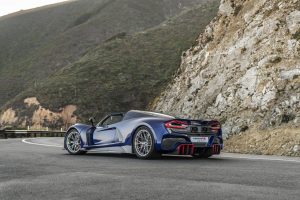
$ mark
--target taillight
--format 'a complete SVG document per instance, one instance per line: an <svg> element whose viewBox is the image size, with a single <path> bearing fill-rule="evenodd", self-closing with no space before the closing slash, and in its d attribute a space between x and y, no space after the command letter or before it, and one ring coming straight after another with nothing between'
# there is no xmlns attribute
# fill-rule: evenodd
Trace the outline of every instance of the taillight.
<svg viewBox="0 0 300 200"><path fill-rule="evenodd" d="M211 126L211 131L215 133L218 133L221 128L221 124L217 121L212 121Z"/></svg>
<svg viewBox="0 0 300 200"><path fill-rule="evenodd" d="M188 123L186 121L176 120L173 120L166 122L165 125L166 128L175 129L184 129L188 128Z"/></svg>

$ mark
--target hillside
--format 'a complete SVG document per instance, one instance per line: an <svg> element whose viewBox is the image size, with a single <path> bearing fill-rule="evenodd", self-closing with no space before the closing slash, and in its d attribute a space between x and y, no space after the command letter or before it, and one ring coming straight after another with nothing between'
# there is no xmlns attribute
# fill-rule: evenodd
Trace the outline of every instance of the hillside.
<svg viewBox="0 0 300 200"><path fill-rule="evenodd" d="M85 54L91 49L101 44L106 40L120 33L125 33L130 34L148 29L155 26L189 8L206 1L206 0L128 0L78 0L56 5L48 6L28 11L21 12L0 18L0 92L1 96L0 101L0 107L17 95L20 92L33 85L38 85L48 77L66 65L72 63Z"/></svg>
<svg viewBox="0 0 300 200"><path fill-rule="evenodd" d="M291 155L295 155L294 148L299 142L299 137L291 127L299 127L300 123L300 19L300 1L290 0L258 1L252 0L246 1L238 0L234 1L223 0L220 6L218 17L212 21L205 31L198 39L198 43L187 51L184 55L181 66L173 81L167 88L152 104L152 109L184 117L199 118L216 118L221 120L225 137L230 136L227 149L231 151L245 151L259 153L273 153ZM283 132L282 127L290 127Z"/></svg>
<svg viewBox="0 0 300 200"><path fill-rule="evenodd" d="M191 9L186 8L180 14L166 20L162 23L146 30L136 33L121 32L105 40L94 48L90 48L86 54L73 63L68 64L55 72L48 79L38 82L21 93L3 107L3 111L1 119L2 123L23 126L53 126L59 127L66 123L72 123L79 120L83 121L92 115L99 117L110 111L125 111L131 109L145 109L147 105L154 97L160 93L177 69L180 63L180 57L183 51L193 44L197 36L211 20L216 14L219 4L217 0L210 0ZM172 3L175 1L164 1L164 3ZM168 13L168 16L172 15L173 11ZM186 3L193 1L184 1Z"/></svg>

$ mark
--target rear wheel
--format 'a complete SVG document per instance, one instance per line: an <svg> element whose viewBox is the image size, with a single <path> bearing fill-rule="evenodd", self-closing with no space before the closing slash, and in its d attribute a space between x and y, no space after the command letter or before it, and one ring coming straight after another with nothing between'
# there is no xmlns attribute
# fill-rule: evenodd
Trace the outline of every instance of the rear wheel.
<svg viewBox="0 0 300 200"><path fill-rule="evenodd" d="M86 153L86 151L82 151L81 148L81 139L80 135L78 131L74 129L73 129L69 131L65 137L64 143L65 141L65 146L68 152L73 155L78 155Z"/></svg>
<svg viewBox="0 0 300 200"><path fill-rule="evenodd" d="M154 139L152 131L147 127L143 126L139 128L138 128L135 133L134 135L133 142L133 151L139 159L140 158L145 159L149 159L156 158L160 156L160 153L156 152L155 150L154 143Z"/></svg>

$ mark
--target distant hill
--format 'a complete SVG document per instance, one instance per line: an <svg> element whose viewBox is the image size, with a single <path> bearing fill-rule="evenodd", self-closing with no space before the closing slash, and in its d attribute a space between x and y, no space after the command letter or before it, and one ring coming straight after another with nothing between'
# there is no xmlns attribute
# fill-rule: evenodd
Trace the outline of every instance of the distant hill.
<svg viewBox="0 0 300 200"><path fill-rule="evenodd" d="M23 90L32 85L37 84L64 66L73 62L86 53L88 49L93 48L102 43L109 38L121 32L125 32L129 34L144 30L157 25L187 8L204 1L202 0L170 0L166 1L158 0L80 0L67 3L49 6L22 12L5 17L0 18L0 85L0 106Z"/></svg>
<svg viewBox="0 0 300 200"><path fill-rule="evenodd" d="M6 103L2 108L2 112L11 107L15 110L18 119L15 123L23 123L26 116L27 121L33 116L24 104L24 99L28 97L36 97L42 106L55 112L70 104L77 106L76 116L82 121L95 112L98 116L110 111L125 111L132 108L143 109L155 95L159 94L179 66L181 53L194 43L198 35L217 13L219 1L215 0L175 0L162 1L134 0L119 0L101 1L91 0L89 1L77 1L24 14L0 20L0 42L5 48L0 48L0 92L1 96L0 105Z"/></svg>

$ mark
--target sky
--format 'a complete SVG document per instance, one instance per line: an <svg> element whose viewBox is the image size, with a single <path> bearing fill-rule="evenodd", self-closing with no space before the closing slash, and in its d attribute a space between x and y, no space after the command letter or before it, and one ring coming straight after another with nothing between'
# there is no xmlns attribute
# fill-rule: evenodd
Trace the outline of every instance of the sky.
<svg viewBox="0 0 300 200"><path fill-rule="evenodd" d="M29 8L34 8L42 6L56 3L65 1L67 0L0 0L0 16L6 15L10 13L16 12L22 10L31 9Z"/></svg>

